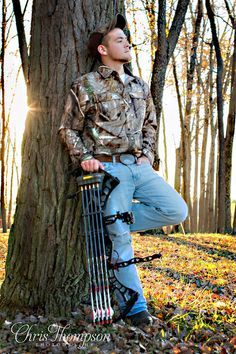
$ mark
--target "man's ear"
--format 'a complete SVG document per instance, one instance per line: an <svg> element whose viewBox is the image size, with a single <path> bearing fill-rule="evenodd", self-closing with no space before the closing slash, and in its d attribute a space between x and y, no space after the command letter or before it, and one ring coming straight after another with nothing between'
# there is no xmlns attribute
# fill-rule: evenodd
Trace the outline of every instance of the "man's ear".
<svg viewBox="0 0 236 354"><path fill-rule="evenodd" d="M107 50L105 46L101 44L100 44L97 49L97 51L98 51L100 55L107 55Z"/></svg>

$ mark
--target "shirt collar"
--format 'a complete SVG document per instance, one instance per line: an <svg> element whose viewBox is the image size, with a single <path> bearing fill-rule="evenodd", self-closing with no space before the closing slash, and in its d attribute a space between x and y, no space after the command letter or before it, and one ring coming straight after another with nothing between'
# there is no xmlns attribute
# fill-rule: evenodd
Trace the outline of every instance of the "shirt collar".
<svg viewBox="0 0 236 354"><path fill-rule="evenodd" d="M104 78L108 78L112 74L114 70L111 68L107 66L102 66L104 65L100 66L99 65L98 71L100 75Z"/></svg>
<svg viewBox="0 0 236 354"><path fill-rule="evenodd" d="M106 79L107 78L111 76L113 74L111 73L116 73L116 74L118 73L111 68L107 66L103 65L101 66L99 66L98 71L101 76ZM129 69L124 65L124 72L131 77L129 77L129 81L131 81L135 79L135 77Z"/></svg>

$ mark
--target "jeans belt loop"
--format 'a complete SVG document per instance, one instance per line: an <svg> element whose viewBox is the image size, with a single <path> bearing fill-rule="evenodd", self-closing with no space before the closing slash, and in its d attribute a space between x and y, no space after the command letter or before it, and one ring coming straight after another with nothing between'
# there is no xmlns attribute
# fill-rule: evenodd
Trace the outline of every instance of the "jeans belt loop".
<svg viewBox="0 0 236 354"><path fill-rule="evenodd" d="M115 164L116 162L116 156L114 155L112 155L112 163Z"/></svg>

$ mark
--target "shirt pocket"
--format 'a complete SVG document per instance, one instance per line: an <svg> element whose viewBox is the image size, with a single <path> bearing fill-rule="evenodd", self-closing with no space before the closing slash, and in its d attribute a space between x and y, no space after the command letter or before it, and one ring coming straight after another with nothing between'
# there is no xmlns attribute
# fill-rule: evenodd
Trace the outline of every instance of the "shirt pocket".
<svg viewBox="0 0 236 354"><path fill-rule="evenodd" d="M142 147L142 143L143 139L142 138L142 134L141 130L140 130L128 135L129 143L129 149L135 152L140 152L140 151Z"/></svg>
<svg viewBox="0 0 236 354"><path fill-rule="evenodd" d="M130 92L129 94L133 103L137 115L138 115L143 118L145 117L146 109L146 99L144 94L143 91L132 91L134 92Z"/></svg>
<svg viewBox="0 0 236 354"><path fill-rule="evenodd" d="M125 101L119 94L115 93L110 93L104 92L106 93L101 93L96 95L97 97L97 102L99 106L99 110L100 116L102 119L110 121L114 121L118 119L120 119L122 112L124 112L127 105Z"/></svg>
<svg viewBox="0 0 236 354"><path fill-rule="evenodd" d="M143 92L144 91L131 91L129 94L134 108L135 118L132 122L131 125L132 126L134 130L138 130L142 129L142 128L146 114L146 98Z"/></svg>

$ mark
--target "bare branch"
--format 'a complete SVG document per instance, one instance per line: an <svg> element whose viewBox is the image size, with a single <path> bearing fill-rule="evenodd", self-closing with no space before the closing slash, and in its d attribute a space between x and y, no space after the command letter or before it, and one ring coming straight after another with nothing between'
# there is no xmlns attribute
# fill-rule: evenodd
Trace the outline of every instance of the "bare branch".
<svg viewBox="0 0 236 354"><path fill-rule="evenodd" d="M12 0L13 3L14 15L15 13L17 31L18 37L19 47L22 64L22 66L24 77L26 83L27 85L28 79L29 59L25 32L23 20L23 15L21 9L20 1L18 0Z"/></svg>
<svg viewBox="0 0 236 354"><path fill-rule="evenodd" d="M169 43L168 50L168 57L170 58L172 55L176 45L185 17L189 3L189 0L179 0L177 6L175 13L175 15L169 32L168 39L168 45Z"/></svg>
<svg viewBox="0 0 236 354"><path fill-rule="evenodd" d="M235 21L236 23L235 19L232 14L230 8L229 4L227 0L224 0L228 14L232 24L233 28L235 27Z"/></svg>
<svg viewBox="0 0 236 354"><path fill-rule="evenodd" d="M23 14L22 14L24 18L25 12L26 12L29 1L30 0L26 0L28 1L26 2L25 7L23 11Z"/></svg>

